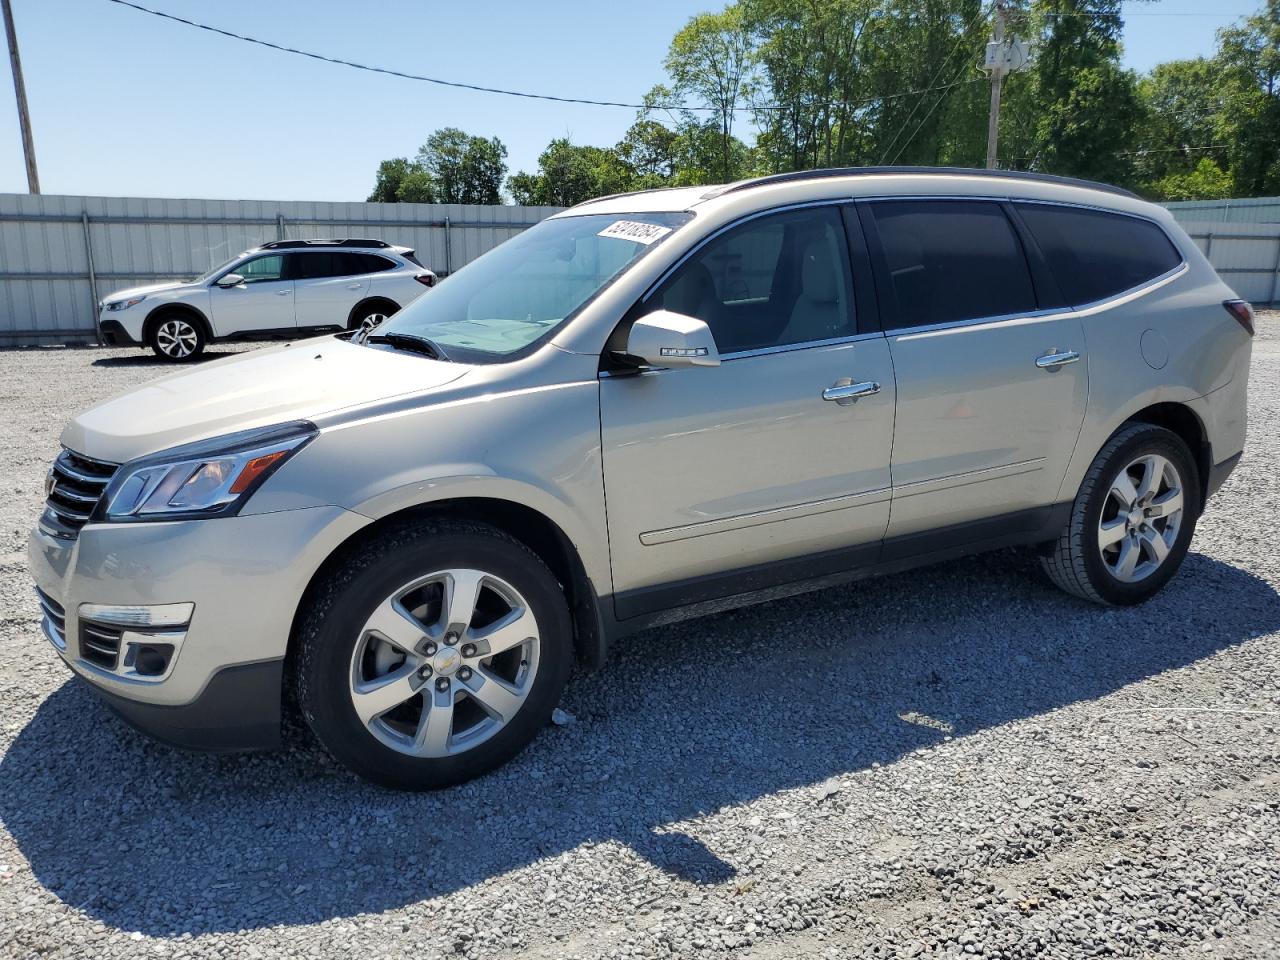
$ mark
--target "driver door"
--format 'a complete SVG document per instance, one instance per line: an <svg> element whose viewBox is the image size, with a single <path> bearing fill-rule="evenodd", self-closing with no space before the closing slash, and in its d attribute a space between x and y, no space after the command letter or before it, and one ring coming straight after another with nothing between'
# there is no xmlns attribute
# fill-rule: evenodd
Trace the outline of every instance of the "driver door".
<svg viewBox="0 0 1280 960"><path fill-rule="evenodd" d="M244 276L244 283L229 287L219 286L216 281L210 288L212 320L216 335L223 336L245 332L295 329L294 281L288 278L286 254L266 254L241 263L227 272Z"/></svg>
<svg viewBox="0 0 1280 960"><path fill-rule="evenodd" d="M865 261L858 252L858 284L854 283L841 209L830 205L768 215L735 226L704 244L644 304L697 317L708 323L723 359L718 367L649 370L635 375L602 375L600 396L603 458L616 613L622 619L845 570L875 560L888 522L895 383L887 345L881 333L858 331L856 306L873 310L869 281L862 290ZM876 385L858 400L823 399L825 390L850 383Z"/></svg>

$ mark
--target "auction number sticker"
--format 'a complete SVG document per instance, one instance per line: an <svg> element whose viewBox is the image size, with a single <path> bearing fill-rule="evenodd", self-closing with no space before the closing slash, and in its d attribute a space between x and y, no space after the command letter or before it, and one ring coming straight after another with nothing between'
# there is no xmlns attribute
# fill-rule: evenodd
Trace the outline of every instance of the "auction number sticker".
<svg viewBox="0 0 1280 960"><path fill-rule="evenodd" d="M599 232L598 236L623 239L646 245L651 244L671 232L670 228L655 224L624 220L618 220Z"/></svg>

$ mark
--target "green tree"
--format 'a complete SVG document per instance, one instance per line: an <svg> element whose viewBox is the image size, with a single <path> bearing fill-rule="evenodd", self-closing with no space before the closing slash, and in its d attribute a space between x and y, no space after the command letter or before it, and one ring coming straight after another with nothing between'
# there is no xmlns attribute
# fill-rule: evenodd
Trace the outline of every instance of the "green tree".
<svg viewBox="0 0 1280 960"><path fill-rule="evenodd" d="M1229 145L1228 158L1236 196L1260 196L1280 194L1280 0L1267 0L1263 11L1240 24L1219 31L1217 61L1224 80L1223 104L1218 127L1219 136Z"/></svg>
<svg viewBox="0 0 1280 960"><path fill-rule="evenodd" d="M1190 171L1169 173L1148 186L1150 192L1160 199L1171 201L1209 199L1225 199L1233 196L1233 183L1231 175L1220 167L1212 158L1202 157Z"/></svg>
<svg viewBox="0 0 1280 960"><path fill-rule="evenodd" d="M681 165L681 149L680 134L658 121L642 116L632 125L615 148L619 156L634 172L634 187L640 189L667 185L673 182Z"/></svg>
<svg viewBox="0 0 1280 960"><path fill-rule="evenodd" d="M1135 173L1144 190L1158 199L1193 199L1218 197L1223 189L1230 190L1230 178L1220 161L1227 161L1219 140L1225 85L1220 63L1215 59L1198 58L1161 63L1139 81L1138 94L1143 111L1136 144Z"/></svg>
<svg viewBox="0 0 1280 960"><path fill-rule="evenodd" d="M456 127L436 130L417 152L416 164L429 178L432 195L436 203L496 204L501 202L501 189L506 173L506 146L497 138L485 138L468 134Z"/></svg>
<svg viewBox="0 0 1280 960"><path fill-rule="evenodd" d="M719 13L704 13L691 18L672 40L665 62L665 67L672 80L672 93L681 100L694 99L709 108L720 136L719 177L727 181L734 176L734 156L733 131L738 110L745 106L754 89L752 47L746 19L740 6L734 4Z"/></svg>
<svg viewBox="0 0 1280 960"><path fill-rule="evenodd" d="M508 188L517 203L571 206L595 197L633 189L634 171L613 149L573 144L566 138L557 138L551 142L539 157L539 168L536 174L521 172L508 179Z"/></svg>
<svg viewBox="0 0 1280 960"><path fill-rule="evenodd" d="M395 197L398 202L413 203L437 203L436 186L431 176L421 166L414 164L400 182Z"/></svg>
<svg viewBox="0 0 1280 960"><path fill-rule="evenodd" d="M1010 99L1025 98L1024 109L1015 111L1015 117L1031 126L1013 137L1018 143L1013 166L1125 184L1135 182L1134 147L1142 117L1136 74L1120 66L1122 28L1121 0L1034 0L1025 23L1035 45L1035 62L1026 83L1013 86Z"/></svg>
<svg viewBox="0 0 1280 960"><path fill-rule="evenodd" d="M412 170L412 165L407 158L395 158L381 162L377 171L374 190L368 198L368 202L396 202L400 199L398 195L400 187L405 177Z"/></svg>

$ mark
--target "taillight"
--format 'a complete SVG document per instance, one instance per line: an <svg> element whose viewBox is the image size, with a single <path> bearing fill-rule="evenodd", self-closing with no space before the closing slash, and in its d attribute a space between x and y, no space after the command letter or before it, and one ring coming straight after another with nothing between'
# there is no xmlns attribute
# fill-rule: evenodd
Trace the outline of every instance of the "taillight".
<svg viewBox="0 0 1280 960"><path fill-rule="evenodd" d="M1239 299L1231 299L1223 302L1224 307L1251 337L1255 335L1254 312L1249 302Z"/></svg>
<svg viewBox="0 0 1280 960"><path fill-rule="evenodd" d="M427 287L431 287L435 285L436 281L435 275L428 273L415 275L415 279L420 283Z"/></svg>

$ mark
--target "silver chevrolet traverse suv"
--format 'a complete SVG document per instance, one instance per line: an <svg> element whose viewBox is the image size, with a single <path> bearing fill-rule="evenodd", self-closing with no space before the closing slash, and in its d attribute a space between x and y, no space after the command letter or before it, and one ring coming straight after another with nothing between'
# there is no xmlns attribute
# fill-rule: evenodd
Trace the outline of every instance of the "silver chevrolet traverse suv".
<svg viewBox="0 0 1280 960"><path fill-rule="evenodd" d="M965 170L875 168L787 174L722 186L653 191L598 199L552 217L488 253L376 328L295 342L183 370L93 407L67 425L29 551L47 638L69 667L133 724L173 743L220 750L277 745L283 710L297 708L323 746L361 775L397 787L433 788L475 776L513 757L548 721L576 658L598 666L612 641L673 619L1005 545L1036 544L1049 579L1070 593L1104 605L1144 602L1178 572L1204 504L1236 465L1244 443L1252 316L1166 211L1117 188L1051 177Z"/></svg>

